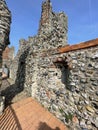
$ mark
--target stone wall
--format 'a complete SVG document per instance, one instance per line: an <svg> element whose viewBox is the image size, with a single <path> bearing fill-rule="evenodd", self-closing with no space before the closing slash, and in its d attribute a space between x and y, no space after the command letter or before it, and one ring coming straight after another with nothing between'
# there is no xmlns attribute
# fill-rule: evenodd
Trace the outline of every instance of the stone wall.
<svg viewBox="0 0 98 130"><path fill-rule="evenodd" d="M66 123L67 118L68 114L76 115L78 118L81 127L93 127L89 124L95 125L94 126L98 127L97 122L98 106L98 44L96 44L97 46L93 46L88 48L67 52L61 54L56 52L53 55L52 51L46 54L42 52L40 52L34 55L33 52L27 57L25 67L25 79L24 86L30 94L31 92L32 97L36 98L40 103L50 111L56 115L56 117L57 117ZM56 61L57 58L62 58L65 60L62 62ZM88 44L92 41L90 41L84 44L90 45ZM98 43L98 40L94 40L93 45L95 41Z"/></svg>
<svg viewBox="0 0 98 130"><path fill-rule="evenodd" d="M6 46L10 43L9 40L10 27L11 19L11 13L8 8L6 4L5 0L0 0L0 48L5 49Z"/></svg>
<svg viewBox="0 0 98 130"><path fill-rule="evenodd" d="M2 53L3 51L10 42L9 41L10 26L11 22L11 13L8 8L6 3L5 0L0 0L0 86L1 88L2 80ZM1 90L0 93L0 114L2 114L4 107L4 97L1 96Z"/></svg>
<svg viewBox="0 0 98 130"><path fill-rule="evenodd" d="M20 44L18 52L11 66L11 71L10 69L11 74L11 78L15 80L14 81L16 80L16 76L18 72L19 60L20 57L23 57L24 60L25 54L24 52L29 49L28 56L33 49L33 53L40 53L42 50L43 52L47 50L48 52L51 49L64 46L65 45L67 45L67 16L62 12L57 14L53 12L52 13L52 8L50 0L46 0L42 5L42 10L40 22L39 30L37 35L32 37L28 37L28 39L27 40L23 39L20 40L19 44Z"/></svg>
<svg viewBox="0 0 98 130"><path fill-rule="evenodd" d="M45 107L60 119L66 124L70 123L73 116L75 116L78 118L77 125L77 129L83 128L86 129L92 129L97 130L98 124L98 86L98 39L93 40L82 43L75 45L70 46L66 44L66 35L67 30L66 26L67 21L66 17L63 13L57 14L51 12L52 7L49 0L47 0L43 5L42 15L38 35L33 37L29 37L28 40L20 40L20 47L18 53L15 58L11 67L12 68L11 72L11 76L14 80L15 83L19 89L25 91L34 98L36 99ZM44 12L46 7L50 7L46 11L46 13ZM44 18L44 14L49 19ZM65 24L62 24L65 20Z"/></svg>
<svg viewBox="0 0 98 130"><path fill-rule="evenodd" d="M22 85L23 87L24 85L24 91L25 91L34 98L38 100L41 104L54 114L57 117L67 124L68 124L68 120L69 116L77 116L79 123L82 128L88 128L88 129L92 128L96 130L96 127L98 127L97 123L98 119L97 120L98 110L98 39L94 39L96 40L93 40L76 45L70 46L65 46L67 47L57 49L42 51L39 50L39 52L34 51L33 44L30 44L29 49L26 49L19 59L18 72L17 70L18 75L17 82L21 90ZM69 123L70 121L72 119L69 119ZM62 52L63 49L63 54Z"/></svg>
<svg viewBox="0 0 98 130"><path fill-rule="evenodd" d="M19 69L21 72L20 68L20 65L22 69L23 68L24 69L24 67L23 67L22 66L24 63L26 59L27 55L29 55L30 51L30 48L32 48L32 44L34 44L36 40L36 38L34 37L29 37L28 40L22 39L19 41L19 49L17 54L14 58L14 60L13 60L11 65L10 68L10 78L14 80L15 83L17 79L18 80L21 80L17 78L18 73ZM37 49L35 45L34 51L35 50ZM24 72L25 71L22 72L23 74Z"/></svg>
<svg viewBox="0 0 98 130"><path fill-rule="evenodd" d="M67 23L67 16L63 13L65 12L55 13L52 11L52 6L50 0L46 0L42 5L42 10L40 24L38 34L38 42L40 45L42 50L43 49L48 49L52 48L59 47L66 45L67 45L67 32L68 28Z"/></svg>

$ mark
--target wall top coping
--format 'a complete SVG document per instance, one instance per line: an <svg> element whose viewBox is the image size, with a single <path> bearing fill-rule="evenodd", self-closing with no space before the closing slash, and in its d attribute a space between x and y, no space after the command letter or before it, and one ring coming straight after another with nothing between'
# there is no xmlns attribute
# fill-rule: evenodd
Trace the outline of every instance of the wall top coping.
<svg viewBox="0 0 98 130"><path fill-rule="evenodd" d="M91 40L77 44L73 45L69 45L64 47L62 47L58 49L57 48L58 53L64 53L77 50L84 49L96 46L98 46L98 38Z"/></svg>

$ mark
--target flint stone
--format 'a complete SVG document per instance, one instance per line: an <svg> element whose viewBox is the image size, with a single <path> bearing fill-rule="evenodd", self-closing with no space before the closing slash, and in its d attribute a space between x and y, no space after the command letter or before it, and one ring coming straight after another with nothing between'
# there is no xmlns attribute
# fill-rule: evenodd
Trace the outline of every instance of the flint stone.
<svg viewBox="0 0 98 130"><path fill-rule="evenodd" d="M86 106L86 108L89 112L94 113L94 109L90 106Z"/></svg>
<svg viewBox="0 0 98 130"><path fill-rule="evenodd" d="M80 81L82 83L87 83L87 80L85 78L81 78Z"/></svg>
<svg viewBox="0 0 98 130"><path fill-rule="evenodd" d="M80 122L80 126L83 127L85 127L86 126L85 121L83 118Z"/></svg>
<svg viewBox="0 0 98 130"><path fill-rule="evenodd" d="M98 129L98 117L96 117L93 122L93 123Z"/></svg>
<svg viewBox="0 0 98 130"><path fill-rule="evenodd" d="M96 93L97 97L98 95L98 90Z"/></svg>

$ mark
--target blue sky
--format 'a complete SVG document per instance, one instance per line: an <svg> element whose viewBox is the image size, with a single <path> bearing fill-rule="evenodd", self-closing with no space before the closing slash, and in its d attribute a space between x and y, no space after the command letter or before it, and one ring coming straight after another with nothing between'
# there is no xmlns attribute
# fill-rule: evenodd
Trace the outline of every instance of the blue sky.
<svg viewBox="0 0 98 130"><path fill-rule="evenodd" d="M85 41L97 38L98 36L98 0L51 0L54 13L55 12L57 12L64 11L68 17L68 43L70 44L74 44ZM36 35L38 30L40 17L41 15L41 8L42 0L6 0L8 6L12 13L12 20L10 37L11 45L9 46L15 46L16 52L17 52L19 44L19 40L22 38L26 39L29 37L27 36L32 36Z"/></svg>

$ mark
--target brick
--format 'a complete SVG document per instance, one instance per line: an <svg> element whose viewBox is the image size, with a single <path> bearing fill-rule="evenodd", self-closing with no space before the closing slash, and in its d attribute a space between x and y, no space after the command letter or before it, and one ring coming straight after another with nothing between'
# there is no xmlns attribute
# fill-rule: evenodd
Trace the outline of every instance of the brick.
<svg viewBox="0 0 98 130"><path fill-rule="evenodd" d="M80 50L78 49L83 49L96 46L98 45L98 38L96 39L84 42L79 44L68 46L63 47L58 49L58 53L63 53L71 51Z"/></svg>
<svg viewBox="0 0 98 130"><path fill-rule="evenodd" d="M68 129L64 129L62 128L66 128L64 124L62 123L55 117L49 112L33 99L32 98L28 98L23 100L22 100L14 104L7 108L6 109L3 115L1 116L0 117L0 125L1 129L0 130L7 130L7 129L11 130L15 129L20 130L20 129L25 130L38 130L40 127L40 130L48 130L48 129L50 130L50 128L55 130L56 127L59 128L59 125L61 129L59 130L66 130ZM21 103L21 106L18 110L16 106L20 105ZM14 106L14 111L13 109ZM32 108L32 112L31 110ZM35 109L36 108L38 109Z"/></svg>

